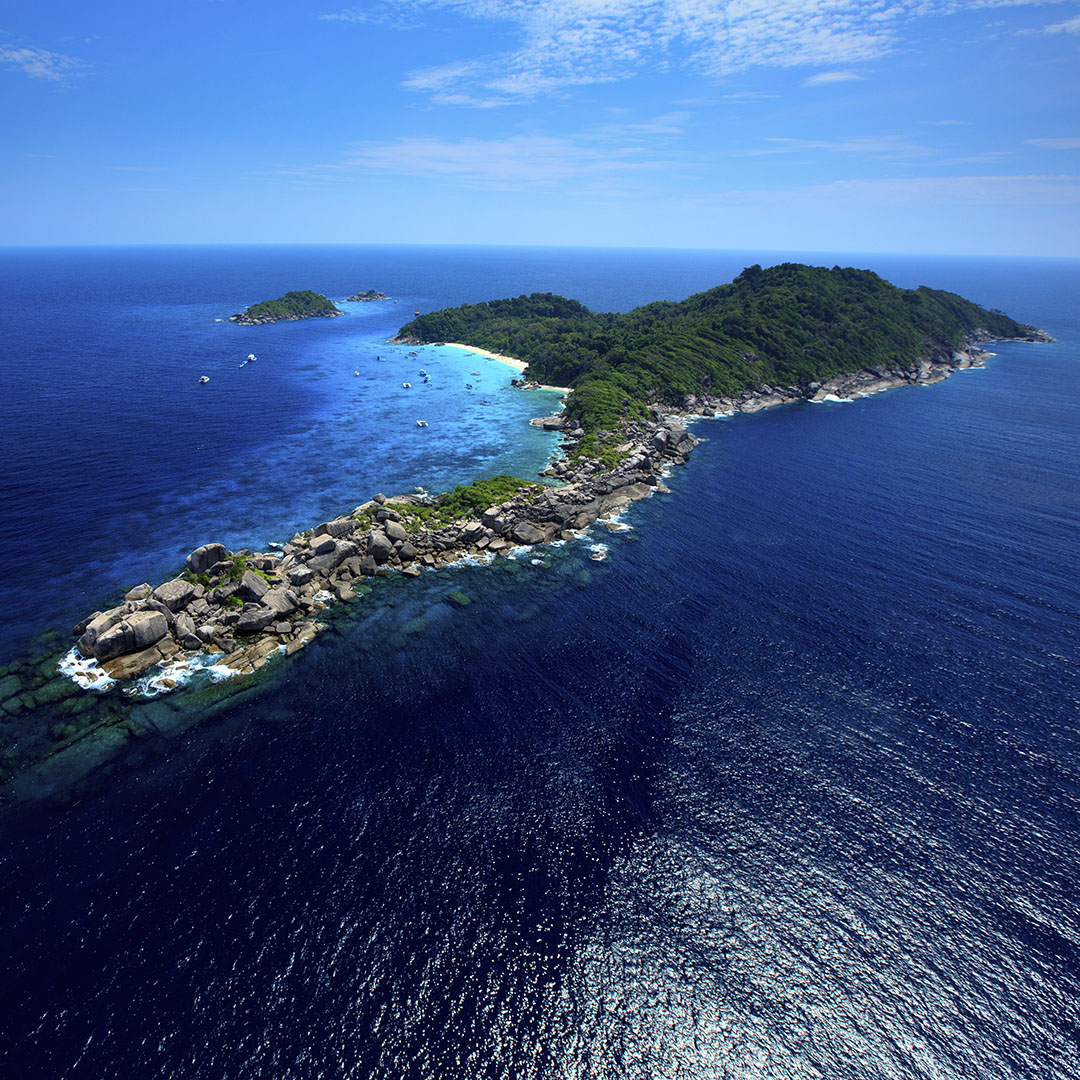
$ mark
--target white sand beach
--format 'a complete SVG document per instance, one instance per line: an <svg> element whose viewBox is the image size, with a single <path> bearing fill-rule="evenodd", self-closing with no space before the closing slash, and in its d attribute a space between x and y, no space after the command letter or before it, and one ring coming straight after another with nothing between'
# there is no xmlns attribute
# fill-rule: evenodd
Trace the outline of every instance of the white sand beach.
<svg viewBox="0 0 1080 1080"><path fill-rule="evenodd" d="M459 343L446 342L444 346L457 348L507 364L520 372L524 372L527 367L527 363L511 357L480 348ZM562 393L569 393L572 388L547 385L541 384L541 389L550 390Z"/></svg>

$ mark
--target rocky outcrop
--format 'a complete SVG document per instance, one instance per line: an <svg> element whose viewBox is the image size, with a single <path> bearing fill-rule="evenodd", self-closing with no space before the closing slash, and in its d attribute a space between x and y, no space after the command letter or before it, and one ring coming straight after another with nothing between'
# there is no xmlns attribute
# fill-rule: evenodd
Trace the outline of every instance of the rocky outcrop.
<svg viewBox="0 0 1080 1080"><path fill-rule="evenodd" d="M346 302L367 302L390 299L387 294L374 290L369 289L361 292L356 293L345 298Z"/></svg>

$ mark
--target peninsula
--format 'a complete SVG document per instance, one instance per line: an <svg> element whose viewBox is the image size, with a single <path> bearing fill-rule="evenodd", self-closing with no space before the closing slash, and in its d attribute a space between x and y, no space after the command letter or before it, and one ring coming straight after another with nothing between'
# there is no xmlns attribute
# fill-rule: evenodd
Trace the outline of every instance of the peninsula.
<svg viewBox="0 0 1080 1080"><path fill-rule="evenodd" d="M292 654L316 637L328 606L369 593L371 579L392 573L413 577L465 557L497 558L519 547L569 539L659 489L672 466L685 462L698 441L685 421L758 410L790 402L851 398L898 386L934 383L985 361L984 344L994 340L1051 341L1050 335L950 293L930 289L900 290L867 271L785 265L766 270L751 266L732 283L677 303L657 302L621 315L594 313L571 299L540 294L432 312L402 327L395 342L457 341L501 356L516 355L527 364L526 378L570 387L562 412L532 421L563 435L560 455L543 473L546 484L506 476L476 481L439 496L380 494L266 552L231 551L222 543L205 544L190 553L179 574L155 588L147 582L129 590L120 604L93 613L73 628L76 640L57 675L57 657L27 672L9 669L0 683L0 706L19 730L19 757L0 766L6 799L59 795L123 750L127 741L189 725L244 690L242 678L185 696L186 705L130 702L112 692L85 694L79 687L121 689L137 676L151 695L174 687L201 658L220 674L251 675L276 654Z"/></svg>
<svg viewBox="0 0 1080 1080"><path fill-rule="evenodd" d="M262 302L249 306L244 312L231 315L228 320L243 325L258 325L284 321L294 321L318 317L329 318L345 314L325 296L310 290L291 291L276 299Z"/></svg>

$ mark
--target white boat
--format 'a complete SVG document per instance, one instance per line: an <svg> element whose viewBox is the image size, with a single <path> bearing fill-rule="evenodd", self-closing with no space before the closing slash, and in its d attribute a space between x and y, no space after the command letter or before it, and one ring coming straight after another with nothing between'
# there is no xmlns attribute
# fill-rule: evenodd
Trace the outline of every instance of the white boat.
<svg viewBox="0 0 1080 1080"><path fill-rule="evenodd" d="M200 384L204 384L210 382L210 378L204 375L200 377L199 382Z"/></svg>
<svg viewBox="0 0 1080 1080"><path fill-rule="evenodd" d="M403 382L402 385L403 388L411 388L411 383L407 382Z"/></svg>
<svg viewBox="0 0 1080 1080"><path fill-rule="evenodd" d="M427 421L421 420L417 420L416 423L418 427L422 428L426 428L429 426Z"/></svg>
<svg viewBox="0 0 1080 1080"><path fill-rule="evenodd" d="M253 354L248 354L247 360L250 362L254 361L258 358Z"/></svg>

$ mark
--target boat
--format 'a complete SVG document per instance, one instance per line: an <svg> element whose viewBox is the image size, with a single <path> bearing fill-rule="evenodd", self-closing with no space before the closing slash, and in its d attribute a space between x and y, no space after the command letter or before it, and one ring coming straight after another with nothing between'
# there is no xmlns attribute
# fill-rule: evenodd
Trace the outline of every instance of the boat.
<svg viewBox="0 0 1080 1080"><path fill-rule="evenodd" d="M481 401L481 405L488 406L492 405L492 401L486 399Z"/></svg>
<svg viewBox="0 0 1080 1080"><path fill-rule="evenodd" d="M472 390L473 389L473 385L471 384L466 384L466 389Z"/></svg>
<svg viewBox="0 0 1080 1080"><path fill-rule="evenodd" d="M413 312L415 316L419 316L421 314L420 310L417 310Z"/></svg>
<svg viewBox="0 0 1080 1080"><path fill-rule="evenodd" d="M403 382L402 385L403 388L411 388L411 383L407 382Z"/></svg>
<svg viewBox="0 0 1080 1080"><path fill-rule="evenodd" d="M471 371L470 374L475 376L479 376L481 373L478 371Z"/></svg>
<svg viewBox="0 0 1080 1080"><path fill-rule="evenodd" d="M416 425L421 428L426 428L429 426L427 421L423 420L417 420Z"/></svg>
<svg viewBox="0 0 1080 1080"><path fill-rule="evenodd" d="M360 374L358 370L354 370L354 375L357 376Z"/></svg>
<svg viewBox="0 0 1080 1080"><path fill-rule="evenodd" d="M430 376L425 376L423 380L424 384L430 384L431 380Z"/></svg>
<svg viewBox="0 0 1080 1080"><path fill-rule="evenodd" d="M249 353L247 359L248 362L254 362L257 358L254 353Z"/></svg>
<svg viewBox="0 0 1080 1080"><path fill-rule="evenodd" d="M200 377L199 382L200 384L204 384L210 382L210 378L204 375Z"/></svg>
<svg viewBox="0 0 1080 1080"><path fill-rule="evenodd" d="M428 373L423 369L419 369L419 374L426 377Z"/></svg>

